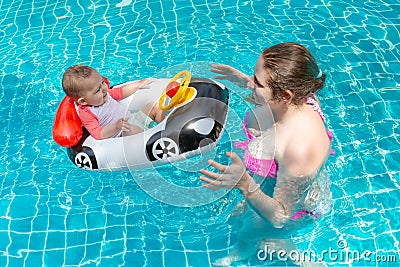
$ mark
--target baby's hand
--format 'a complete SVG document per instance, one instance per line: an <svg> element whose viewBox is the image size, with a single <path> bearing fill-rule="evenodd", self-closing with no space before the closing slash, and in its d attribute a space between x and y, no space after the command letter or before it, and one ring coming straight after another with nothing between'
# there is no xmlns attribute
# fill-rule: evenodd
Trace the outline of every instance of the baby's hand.
<svg viewBox="0 0 400 267"><path fill-rule="evenodd" d="M133 125L128 122L129 118L128 117L124 117L124 118L119 119L115 124L116 129L119 131L125 132L129 132L134 125Z"/></svg>
<svg viewBox="0 0 400 267"><path fill-rule="evenodd" d="M137 80L138 86L138 88L144 89L144 88L148 89L150 87L149 85L157 79L151 78L146 78L138 81Z"/></svg>
<svg viewBox="0 0 400 267"><path fill-rule="evenodd" d="M142 129L139 127L135 125L128 122L129 118L130 117L126 117L118 120L115 124L116 127L118 131L122 131L122 136L132 135L138 133L142 132Z"/></svg>

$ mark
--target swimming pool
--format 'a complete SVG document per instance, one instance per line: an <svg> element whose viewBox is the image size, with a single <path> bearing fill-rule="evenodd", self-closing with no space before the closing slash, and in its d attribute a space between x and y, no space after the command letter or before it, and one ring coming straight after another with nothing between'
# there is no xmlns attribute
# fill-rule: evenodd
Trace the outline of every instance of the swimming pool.
<svg viewBox="0 0 400 267"><path fill-rule="evenodd" d="M261 49L278 42L297 41L308 47L328 75L327 84L320 96L329 127L333 130L336 155L328 162L334 200L332 212L317 223L305 228L293 238L300 248L320 255L326 250L337 250L337 258L327 256L322 259L327 265L342 266L354 265L391 266L400 261L400 191L400 126L400 63L399 48L400 4L396 1L350 1L346 3L335 1L270 1L197 0L187 1L123 0L114 2L5 0L0 3L0 132L1 141L0 190L0 266L209 266L215 259L227 255L235 240L235 228L226 221L241 196L234 191L211 203L190 209L162 203L148 195L139 187L135 180L150 174L144 171L133 179L130 173L90 173L73 167L62 149L51 140L51 128L55 111L64 94L60 86L62 73L70 64L85 63L97 68L114 83L154 75L184 62L215 62L232 64L250 74ZM198 173L166 166L156 171L186 184L198 185ZM221 141L216 156L231 148L230 136L241 130L228 124L227 135ZM232 97L231 106L239 115L244 113L246 107L239 94ZM268 264L254 256L237 264L249 266ZM356 254L369 251L369 259L357 259ZM345 253L351 254L346 261Z"/></svg>

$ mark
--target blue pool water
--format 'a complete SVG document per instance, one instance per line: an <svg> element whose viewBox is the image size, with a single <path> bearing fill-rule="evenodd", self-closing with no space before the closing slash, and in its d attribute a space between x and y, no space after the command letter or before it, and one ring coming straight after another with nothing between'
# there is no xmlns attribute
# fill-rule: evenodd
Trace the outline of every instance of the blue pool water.
<svg viewBox="0 0 400 267"><path fill-rule="evenodd" d="M237 240L235 223L228 222L228 218L241 196L233 191L208 204L189 209L161 203L145 193L135 181L151 174L144 170L132 175L128 172L108 173L85 172L74 167L68 159L65 150L52 142L51 129L57 105L64 95L60 85L63 71L70 65L81 63L93 66L114 83L151 76L185 62L214 62L230 64L250 74L262 49L279 42L290 41L300 42L310 49L327 75L327 83L320 96L328 124L334 134L333 145L337 155L330 158L327 167L332 179L333 206L330 214L295 234L292 238L300 249L320 254L327 249L338 250L337 258L326 256L323 260L327 266L396 266L400 260L400 126L400 55L399 51L400 3L394 0L352 1L296 1L184 0L162 1L158 0L84 1L49 1L3 0L0 7L0 266L209 266L219 257L226 256ZM155 172L170 179L185 180L184 184L199 186L198 173L166 165ZM231 139L241 131L231 121L215 153L218 159L232 147ZM247 107L238 92L232 95L231 108L241 117ZM249 266L287 263L276 261L264 262L253 256L236 266ZM371 252L369 261L351 256L346 261L343 252ZM180 198L171 193L171 198Z"/></svg>

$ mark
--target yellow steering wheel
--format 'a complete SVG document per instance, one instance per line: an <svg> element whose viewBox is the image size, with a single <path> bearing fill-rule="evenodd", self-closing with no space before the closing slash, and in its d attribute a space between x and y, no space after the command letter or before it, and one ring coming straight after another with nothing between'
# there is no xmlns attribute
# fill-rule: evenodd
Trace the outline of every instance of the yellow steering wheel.
<svg viewBox="0 0 400 267"><path fill-rule="evenodd" d="M167 110L179 103L182 99L182 96L185 96L190 82L191 76L190 72L186 70L184 70L175 75L168 84L164 90L164 91L159 101L159 107L163 110ZM164 105L165 100L166 96L170 97L171 99L170 103L168 105ZM184 76L178 84L177 80L183 76Z"/></svg>

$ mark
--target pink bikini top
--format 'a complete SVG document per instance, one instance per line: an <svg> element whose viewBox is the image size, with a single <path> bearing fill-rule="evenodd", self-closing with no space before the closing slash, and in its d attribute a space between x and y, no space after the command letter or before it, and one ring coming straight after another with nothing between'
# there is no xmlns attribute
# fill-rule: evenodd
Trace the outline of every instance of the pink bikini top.
<svg viewBox="0 0 400 267"><path fill-rule="evenodd" d="M248 140L240 142L235 142L234 144L235 146L244 150L243 162L246 167L251 172L258 175L263 176L261 177L275 178L278 170L278 166L275 159L259 159L252 156L248 150L249 143L256 137L248 130L247 126L248 120L248 116L251 111L249 111L245 116L242 127L246 136ZM309 96L306 101L307 104L312 105L313 110L315 110L320 116L323 122L325 122L325 118L323 113L320 107L315 99ZM333 137L332 133L327 129L327 134L331 142ZM334 154L334 150L331 150L330 154L332 155Z"/></svg>

